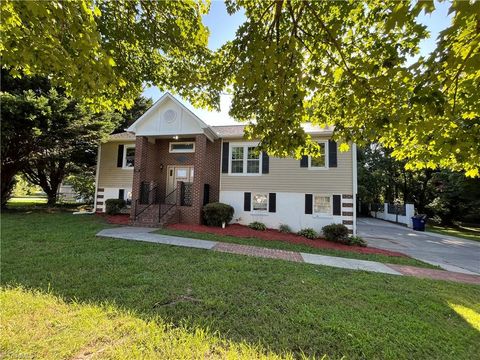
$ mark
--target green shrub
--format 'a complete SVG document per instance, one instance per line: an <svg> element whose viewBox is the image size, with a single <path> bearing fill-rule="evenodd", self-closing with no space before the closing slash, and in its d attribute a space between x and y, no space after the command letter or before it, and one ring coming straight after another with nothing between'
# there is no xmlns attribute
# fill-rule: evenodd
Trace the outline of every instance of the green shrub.
<svg viewBox="0 0 480 360"><path fill-rule="evenodd" d="M359 236L350 236L348 239L348 244L351 245L365 247L367 246L367 244L365 240Z"/></svg>
<svg viewBox="0 0 480 360"><path fill-rule="evenodd" d="M292 229L287 225L285 224L281 224L279 227L279 231L283 233L292 233Z"/></svg>
<svg viewBox="0 0 480 360"><path fill-rule="evenodd" d="M106 213L110 215L120 214L121 210L126 206L126 204L125 200L121 199L108 199L105 201L106 209Z"/></svg>
<svg viewBox="0 0 480 360"><path fill-rule="evenodd" d="M263 231L267 229L266 225L263 223L256 221L249 224L248 225L249 228L256 230Z"/></svg>
<svg viewBox="0 0 480 360"><path fill-rule="evenodd" d="M203 215L205 222L208 226L222 226L222 223L228 224L232 220L234 212L234 208L227 204L217 202L213 203L206 204L203 208Z"/></svg>
<svg viewBox="0 0 480 360"><path fill-rule="evenodd" d="M297 232L297 235L306 237L306 238L310 239L314 239L318 238L318 234L317 233L314 229L310 228L304 228L306 229L301 229L301 230Z"/></svg>
<svg viewBox="0 0 480 360"><path fill-rule="evenodd" d="M349 242L348 238L349 234L348 228L345 225L341 224L329 224L331 225L324 226L322 229L323 236L324 236L326 240L330 241L344 244L348 244Z"/></svg>

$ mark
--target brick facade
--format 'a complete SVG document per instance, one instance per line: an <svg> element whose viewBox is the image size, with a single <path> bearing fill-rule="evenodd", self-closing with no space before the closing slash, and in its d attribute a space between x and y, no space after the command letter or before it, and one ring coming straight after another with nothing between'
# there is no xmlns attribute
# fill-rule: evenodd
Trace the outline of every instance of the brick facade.
<svg viewBox="0 0 480 360"><path fill-rule="evenodd" d="M135 213L142 207L135 202L140 196L140 184L145 181L150 182L150 188L156 187L160 202L166 197L167 171L169 165L194 166L194 172L192 190L192 206L180 206L180 189L177 184L177 211L175 215L181 223L200 224L202 220L202 210L204 198L204 185L208 183L210 187L209 196L210 202L218 201L219 197L221 140L211 142L205 135L201 134L191 138L183 138L177 141L195 141L195 153L169 153L169 143L176 141L171 139L156 139L144 137L136 137L136 143L135 164L133 180L131 221L135 221ZM141 224L143 218L139 217L135 223ZM151 222L150 215L145 215L145 219Z"/></svg>

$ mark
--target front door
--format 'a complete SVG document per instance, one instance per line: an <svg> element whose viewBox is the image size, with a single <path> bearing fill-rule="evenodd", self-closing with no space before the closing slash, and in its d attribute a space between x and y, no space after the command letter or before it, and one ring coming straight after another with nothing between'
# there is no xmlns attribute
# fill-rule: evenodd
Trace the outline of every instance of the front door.
<svg viewBox="0 0 480 360"><path fill-rule="evenodd" d="M178 181L182 181L188 183L193 182L194 170L194 166L186 166L168 165L167 168L167 178L166 191L166 195L170 194L176 187Z"/></svg>

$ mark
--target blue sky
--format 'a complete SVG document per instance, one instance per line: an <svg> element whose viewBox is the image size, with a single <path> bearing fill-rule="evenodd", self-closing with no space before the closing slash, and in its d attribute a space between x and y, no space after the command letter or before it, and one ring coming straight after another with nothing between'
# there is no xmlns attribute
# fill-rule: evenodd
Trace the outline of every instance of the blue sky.
<svg viewBox="0 0 480 360"><path fill-rule="evenodd" d="M210 11L204 18L204 24L210 29L209 48L213 50L218 49L223 43L234 38L236 30L244 22L245 17L242 11L236 13L231 16L227 13L224 2L220 0L213 0L211 4ZM437 35L449 25L450 20L448 14L449 2L445 1L440 3L436 2L436 9L432 14L428 15L420 14L419 21L426 26L430 33L430 38L422 41L420 45L420 55L427 55L435 48ZM228 116L228 109L230 101L229 96L223 96L221 100L221 105L222 111L217 113L195 108L191 105L180 99L186 106L206 122L211 125L234 124L234 120ZM162 94L157 87L146 88L143 95L152 98L155 102Z"/></svg>

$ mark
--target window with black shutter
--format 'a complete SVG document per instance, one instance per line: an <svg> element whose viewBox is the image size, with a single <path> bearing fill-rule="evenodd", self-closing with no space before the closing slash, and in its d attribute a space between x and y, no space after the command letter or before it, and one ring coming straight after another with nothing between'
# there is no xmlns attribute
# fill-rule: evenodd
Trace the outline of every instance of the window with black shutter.
<svg viewBox="0 0 480 360"><path fill-rule="evenodd" d="M308 156L304 155L303 155L300 161L300 167L308 167Z"/></svg>
<svg viewBox="0 0 480 360"><path fill-rule="evenodd" d="M269 156L266 152L262 152L262 174L268 174L269 172Z"/></svg>
<svg viewBox="0 0 480 360"><path fill-rule="evenodd" d="M305 214L312 214L313 212L313 195L311 194L305 194Z"/></svg>
<svg viewBox="0 0 480 360"><path fill-rule="evenodd" d="M245 192L244 195L244 211L248 212L251 211L251 193L249 192Z"/></svg>
<svg viewBox="0 0 480 360"><path fill-rule="evenodd" d="M124 149L124 145L118 145L117 158L117 167L123 167L123 161Z"/></svg>
<svg viewBox="0 0 480 360"><path fill-rule="evenodd" d="M333 195L333 215L341 215L341 195Z"/></svg>
<svg viewBox="0 0 480 360"><path fill-rule="evenodd" d="M227 142L223 142L222 161L222 173L228 173L229 159L229 143Z"/></svg>
<svg viewBox="0 0 480 360"><path fill-rule="evenodd" d="M274 213L276 212L276 193L269 193L269 198L268 207L269 207L268 211Z"/></svg>
<svg viewBox="0 0 480 360"><path fill-rule="evenodd" d="M333 140L329 140L328 150L329 162L328 160L329 167L337 167L337 143Z"/></svg>

